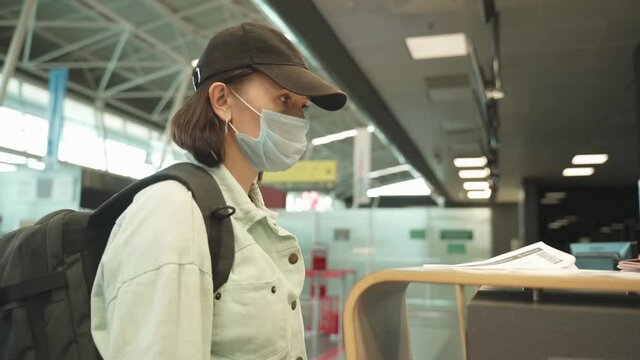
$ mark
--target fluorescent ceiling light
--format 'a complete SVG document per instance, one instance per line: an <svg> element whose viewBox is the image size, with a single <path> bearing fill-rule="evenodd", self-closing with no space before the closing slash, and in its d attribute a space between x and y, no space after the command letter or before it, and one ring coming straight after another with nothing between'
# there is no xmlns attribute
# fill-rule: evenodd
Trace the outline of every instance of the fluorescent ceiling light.
<svg viewBox="0 0 640 360"><path fill-rule="evenodd" d="M0 162L11 164L26 164L27 162L27 158L23 156L13 154L4 152L0 152Z"/></svg>
<svg viewBox="0 0 640 360"><path fill-rule="evenodd" d="M589 176L593 175L595 171L593 167L583 167L579 168L567 168L563 170L562 175L566 177L585 176Z"/></svg>
<svg viewBox="0 0 640 360"><path fill-rule="evenodd" d="M489 188L485 190L477 191L469 191L466 196L470 199L487 199L491 197L492 192Z"/></svg>
<svg viewBox="0 0 640 360"><path fill-rule="evenodd" d="M197 59L193 59L191 62L192 67L196 67L197 64L199 60L197 57Z"/></svg>
<svg viewBox="0 0 640 360"><path fill-rule="evenodd" d="M407 164L402 164L404 165L400 165L383 169L378 170L370 172L368 175L369 178L376 178L384 176L402 172L406 171L410 171L412 170L412 166Z"/></svg>
<svg viewBox="0 0 640 360"><path fill-rule="evenodd" d="M548 224L548 228L553 230L556 229L560 229L563 225L560 223L557 222L553 222Z"/></svg>
<svg viewBox="0 0 640 360"><path fill-rule="evenodd" d="M451 33L451 34L411 37L404 39L411 55L414 60L441 58L463 56L468 54L467 41L466 37L464 33Z"/></svg>
<svg viewBox="0 0 640 360"><path fill-rule="evenodd" d="M554 198L544 198L540 200L540 203L543 205L556 205L560 203L560 199Z"/></svg>
<svg viewBox="0 0 640 360"><path fill-rule="evenodd" d="M460 170L459 173L459 177L463 179L480 179L488 177L490 175L490 171L487 167L483 169L477 170Z"/></svg>
<svg viewBox="0 0 640 360"><path fill-rule="evenodd" d="M370 189L366 192L368 197L393 196L427 196L431 195L431 190L423 178L420 178L411 180L404 181Z"/></svg>
<svg viewBox="0 0 640 360"><path fill-rule="evenodd" d="M546 192L544 196L545 198L554 199L562 199L566 198L567 194L566 192Z"/></svg>
<svg viewBox="0 0 640 360"><path fill-rule="evenodd" d="M468 191L472 191L485 190L490 188L489 183L486 181L473 181L469 182L464 182L463 184L463 188Z"/></svg>
<svg viewBox="0 0 640 360"><path fill-rule="evenodd" d="M454 161L454 165L459 168L482 167L486 166L487 164L487 158L484 156L480 157L460 158L455 158Z"/></svg>
<svg viewBox="0 0 640 360"><path fill-rule="evenodd" d="M572 162L573 165L596 165L605 163L608 159L608 154L580 154L582 155L577 155L573 157Z"/></svg>
<svg viewBox="0 0 640 360"><path fill-rule="evenodd" d="M615 223L611 224L611 229L616 230L622 230L624 229L624 225L620 223Z"/></svg>
<svg viewBox="0 0 640 360"><path fill-rule="evenodd" d="M18 169L17 168L16 166L12 164L0 163L0 172L14 172Z"/></svg>
<svg viewBox="0 0 640 360"><path fill-rule="evenodd" d="M322 145L337 141L356 136L357 134L357 129L353 129L333 134L317 138L316 138L311 141L314 146Z"/></svg>

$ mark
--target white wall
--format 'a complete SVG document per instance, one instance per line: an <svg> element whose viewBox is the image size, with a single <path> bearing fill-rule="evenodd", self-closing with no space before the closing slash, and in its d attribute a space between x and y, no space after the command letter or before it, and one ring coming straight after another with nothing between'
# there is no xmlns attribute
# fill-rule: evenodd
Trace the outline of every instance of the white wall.
<svg viewBox="0 0 640 360"><path fill-rule="evenodd" d="M491 211L487 208L401 208L399 209L349 209L326 212L280 213L279 224L298 236L307 266L311 266L311 250L313 241L328 245L328 267L336 269L356 269L358 279L376 270L397 267L420 266L426 263L457 263L485 259L491 256ZM436 286L412 286L409 290L410 301L442 301L449 302L452 298L450 291ZM441 232L450 230L471 232L472 240L447 240L441 238ZM334 238L335 229L349 230L349 240L338 240ZM424 231L425 238L412 239L411 231ZM330 283L329 293L337 292L337 284ZM465 253L455 253L461 250Z"/></svg>
<svg viewBox="0 0 640 360"><path fill-rule="evenodd" d="M39 171L20 166L16 172L0 172L0 215L3 219L0 229L0 234L12 231L18 228L21 223L34 222L47 213L60 209L79 209L81 180L81 171L80 167L61 165L56 171Z"/></svg>

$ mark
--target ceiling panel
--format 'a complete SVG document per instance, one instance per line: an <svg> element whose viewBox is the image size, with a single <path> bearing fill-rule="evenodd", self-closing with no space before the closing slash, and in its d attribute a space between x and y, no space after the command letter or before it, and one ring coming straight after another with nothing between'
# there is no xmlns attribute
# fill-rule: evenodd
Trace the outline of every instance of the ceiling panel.
<svg viewBox="0 0 640 360"><path fill-rule="evenodd" d="M561 172L576 152L608 151L616 159L599 169L593 179L594 184L627 182L636 178L638 172L629 150L637 141L634 114L628 109L633 105L631 97L620 96L631 91L631 51L640 38L640 2L624 0L603 2L598 0L495 0L500 13L501 73L506 96L499 104L500 124L500 201L517 202L522 178L528 176L563 181L585 181L561 178ZM470 34L486 74L489 74L488 59L491 52L487 39L488 32L478 21L477 5L466 1L461 9L458 2L439 6L440 1L405 2L407 7L423 7L424 11L390 11L383 1L342 1L316 0L315 3L425 156L452 194L459 194L460 183L450 159L457 153L478 151L483 137L479 131L478 113L472 96L456 101L460 91L450 90L434 101L424 80L428 76L451 76L468 70L468 61L464 58L412 61L408 55L402 39L407 36L437 34L462 31Z"/></svg>

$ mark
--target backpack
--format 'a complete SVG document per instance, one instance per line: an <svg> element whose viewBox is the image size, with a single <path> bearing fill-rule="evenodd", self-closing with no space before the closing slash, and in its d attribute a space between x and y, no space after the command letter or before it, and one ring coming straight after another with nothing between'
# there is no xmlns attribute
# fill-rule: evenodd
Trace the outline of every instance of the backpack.
<svg viewBox="0 0 640 360"><path fill-rule="evenodd" d="M92 213L69 210L59 210L45 216L33 225L14 231L0 238L0 360L96 360L101 359L91 336L90 295L99 263L116 220L131 203L138 192L155 183L167 180L176 180L190 190L204 217L213 269L214 293L227 281L233 262L234 253L233 230L229 217L235 213L235 208L226 205L220 189L211 175L198 165L180 162L157 173L132 184L108 200Z"/></svg>

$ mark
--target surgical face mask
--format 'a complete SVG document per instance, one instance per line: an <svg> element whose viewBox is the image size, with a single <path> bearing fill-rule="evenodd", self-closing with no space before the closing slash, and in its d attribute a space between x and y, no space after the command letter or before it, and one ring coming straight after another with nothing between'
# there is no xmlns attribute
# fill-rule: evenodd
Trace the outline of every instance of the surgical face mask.
<svg viewBox="0 0 640 360"><path fill-rule="evenodd" d="M238 132L233 125L229 123L235 133L240 147L246 157L257 171L283 171L293 166L303 155L307 146L306 135L310 126L309 120L264 109L259 113L234 91L230 89L233 94L249 108L260 116L260 133L257 139Z"/></svg>

